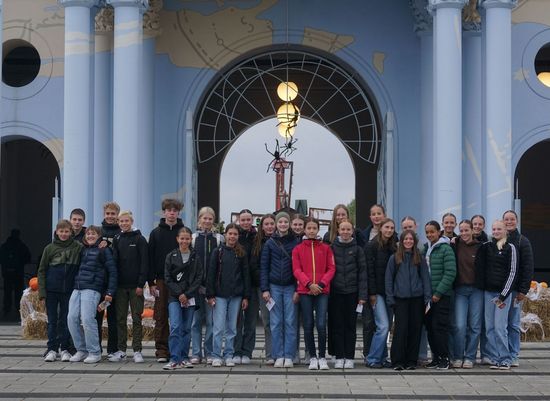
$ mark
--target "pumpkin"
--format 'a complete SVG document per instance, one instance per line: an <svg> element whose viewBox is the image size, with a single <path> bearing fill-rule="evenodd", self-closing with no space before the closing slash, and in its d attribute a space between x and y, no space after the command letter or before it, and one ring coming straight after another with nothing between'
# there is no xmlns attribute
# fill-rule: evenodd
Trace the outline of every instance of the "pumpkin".
<svg viewBox="0 0 550 401"><path fill-rule="evenodd" d="M540 283L542 288L548 288L548 284L546 282L542 282Z"/></svg>
<svg viewBox="0 0 550 401"><path fill-rule="evenodd" d="M154 312L154 310L149 308L145 308L142 314L142 318L153 318Z"/></svg>
<svg viewBox="0 0 550 401"><path fill-rule="evenodd" d="M30 287L32 291L37 291L39 288L38 281L37 277L32 277L29 281L29 287Z"/></svg>
<svg viewBox="0 0 550 401"><path fill-rule="evenodd" d="M535 281L531 281L530 288L535 289L537 286L537 282Z"/></svg>

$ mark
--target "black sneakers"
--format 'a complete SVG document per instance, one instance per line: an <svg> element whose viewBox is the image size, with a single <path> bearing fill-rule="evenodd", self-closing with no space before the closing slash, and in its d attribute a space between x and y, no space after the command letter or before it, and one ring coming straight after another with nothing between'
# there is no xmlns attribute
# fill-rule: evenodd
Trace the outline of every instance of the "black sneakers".
<svg viewBox="0 0 550 401"><path fill-rule="evenodd" d="M430 369L435 369L439 366L440 362L438 359L433 359L431 362L424 366L427 368Z"/></svg>
<svg viewBox="0 0 550 401"><path fill-rule="evenodd" d="M438 370L448 370L450 366L450 363L448 359L441 359L439 365L435 368Z"/></svg>

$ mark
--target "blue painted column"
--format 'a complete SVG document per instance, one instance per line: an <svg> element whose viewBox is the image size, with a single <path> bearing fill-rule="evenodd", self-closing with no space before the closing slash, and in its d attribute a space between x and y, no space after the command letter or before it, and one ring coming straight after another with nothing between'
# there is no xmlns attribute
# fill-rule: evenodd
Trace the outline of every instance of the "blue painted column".
<svg viewBox="0 0 550 401"><path fill-rule="evenodd" d="M143 45L142 73L140 75L142 78L141 86L142 90L141 95L141 119L140 134L141 162L140 196L141 222L140 227L142 227L145 233L149 233L155 225L155 218L154 213L155 207L160 211L160 198L155 205L153 199L154 190L153 185L153 177L154 167L153 163L154 151L154 115L155 105L154 100L155 96L154 92L155 72L154 66L155 50L155 38L149 36L149 32L145 32L148 37L144 38Z"/></svg>
<svg viewBox="0 0 550 401"><path fill-rule="evenodd" d="M429 0L429 6L434 16L433 30L434 50L434 79L433 83L434 96L433 101L434 107L433 164L432 168L433 180L433 209L432 218L439 219L443 213L450 211L460 215L462 204L462 55L462 20L461 11L467 0Z"/></svg>
<svg viewBox="0 0 550 401"><path fill-rule="evenodd" d="M142 12L148 5L146 0L107 0L114 8L115 19L114 34L113 91L113 198L125 210L131 210L135 215L136 224L141 224L140 217L140 181L142 173L142 167L140 159L139 133L141 102L140 74L142 59Z"/></svg>
<svg viewBox="0 0 550 401"><path fill-rule="evenodd" d="M62 194L63 216L68 219L71 209L82 208L86 213L91 212L92 177L91 173L92 133L91 107L93 97L91 92L92 76L92 65L91 61L93 45L91 17L91 7L97 4L98 0L58 0L65 8L65 48L64 71L64 137Z"/></svg>
<svg viewBox="0 0 550 401"><path fill-rule="evenodd" d="M99 223L103 216L103 204L112 199L112 103L111 89L112 85L112 58L113 32L101 27L95 34L94 79L94 153L93 157L94 163L94 170L93 185L94 189L93 198L94 222ZM99 12L104 15L105 8Z"/></svg>
<svg viewBox="0 0 550 401"><path fill-rule="evenodd" d="M483 165L482 161L484 156L482 141L482 63L482 43L481 32L473 27L469 30L464 32L463 37L463 155L463 218L469 218L475 214L482 213L483 198L482 185Z"/></svg>
<svg viewBox="0 0 550 401"><path fill-rule="evenodd" d="M512 82L511 59L511 11L517 5L517 0L483 0L482 5L485 9L484 29L485 33L485 109L486 121L484 132L486 144L484 177L485 181L486 203L486 216L489 226L496 218L501 218L504 211L512 207L513 193L513 174L511 170L511 149L512 145L511 120L511 90Z"/></svg>

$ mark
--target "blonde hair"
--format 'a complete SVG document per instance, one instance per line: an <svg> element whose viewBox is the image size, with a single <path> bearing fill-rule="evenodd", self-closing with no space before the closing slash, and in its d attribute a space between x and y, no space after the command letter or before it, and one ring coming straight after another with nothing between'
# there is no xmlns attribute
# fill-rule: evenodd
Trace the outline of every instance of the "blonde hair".
<svg viewBox="0 0 550 401"><path fill-rule="evenodd" d="M502 224L504 228L504 237L497 241L496 244L498 250L502 250L507 241L507 237L508 233L507 234L506 226L503 220L499 219L498 219L493 222L493 226L496 223Z"/></svg>
<svg viewBox="0 0 550 401"><path fill-rule="evenodd" d="M107 209L114 209L118 214L120 211L120 207L117 202L111 201L109 202L104 203L103 208L104 213Z"/></svg>
<svg viewBox="0 0 550 401"><path fill-rule="evenodd" d="M198 216L197 227L200 229L202 229L200 222L202 216L206 215L204 214L208 214L212 215L214 221L216 218L216 214L213 208L208 206L203 206L199 211Z"/></svg>
<svg viewBox="0 0 550 401"><path fill-rule="evenodd" d="M329 240L331 244L336 238L338 234L338 224L336 220L336 215L338 210L343 208L346 212L346 219L349 219L349 211L346 205L342 204L339 204L334 207L332 216L331 225L330 223Z"/></svg>
<svg viewBox="0 0 550 401"><path fill-rule="evenodd" d="M134 220L132 212L127 210L123 210L125 211L121 211L118 216L119 220L122 217L126 216L130 218L132 221L133 222Z"/></svg>

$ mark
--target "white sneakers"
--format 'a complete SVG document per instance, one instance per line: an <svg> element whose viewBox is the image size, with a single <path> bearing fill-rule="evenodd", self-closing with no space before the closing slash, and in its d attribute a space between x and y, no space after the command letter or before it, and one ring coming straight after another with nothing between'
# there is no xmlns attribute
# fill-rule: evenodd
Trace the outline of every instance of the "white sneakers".
<svg viewBox="0 0 550 401"><path fill-rule="evenodd" d="M293 360L290 358L285 358L284 361L284 367L287 368L293 368L294 366Z"/></svg>
<svg viewBox="0 0 550 401"><path fill-rule="evenodd" d="M121 351L117 351L111 355L108 360L111 362L120 362L124 359L126 358L126 353Z"/></svg>
<svg viewBox="0 0 550 401"><path fill-rule="evenodd" d="M319 364L317 358L312 357L311 359L310 357L310 361L308 369L311 370L317 370L319 368Z"/></svg>
<svg viewBox="0 0 550 401"><path fill-rule="evenodd" d="M345 359L344 365L344 369L354 369L354 361L351 359Z"/></svg>
<svg viewBox="0 0 550 401"><path fill-rule="evenodd" d="M334 366L334 368L338 369L342 369L344 368L345 360L343 359L336 359Z"/></svg>
<svg viewBox="0 0 550 401"><path fill-rule="evenodd" d="M225 366L228 367L233 367L237 364L236 363L234 358L227 358L225 361Z"/></svg>
<svg viewBox="0 0 550 401"><path fill-rule="evenodd" d="M319 369L322 370L329 370L329 367L326 359L324 358L319 358L318 362L319 364Z"/></svg>
<svg viewBox="0 0 550 401"><path fill-rule="evenodd" d="M242 356L241 361L241 362L243 365L247 365L251 363L251 359L247 356Z"/></svg>
<svg viewBox="0 0 550 401"><path fill-rule="evenodd" d="M99 363L101 360L101 355L99 354L88 354L88 356L82 361L86 364L92 364Z"/></svg>
<svg viewBox="0 0 550 401"><path fill-rule="evenodd" d="M63 350L62 352L61 350L61 358L60 358L62 362L69 362L72 356L67 350Z"/></svg>
<svg viewBox="0 0 550 401"><path fill-rule="evenodd" d="M217 359L213 359L212 363L212 367L221 367L222 365L222 361L223 360L215 358Z"/></svg>
<svg viewBox="0 0 550 401"><path fill-rule="evenodd" d="M236 365L240 365L242 362L242 358L239 356L235 356L232 358L232 362L235 364L232 366ZM226 365L227 367L227 364Z"/></svg>
<svg viewBox="0 0 550 401"><path fill-rule="evenodd" d="M135 363L144 363L144 359L141 352L137 351L133 353L133 359Z"/></svg>
<svg viewBox="0 0 550 401"><path fill-rule="evenodd" d="M88 355L88 353L86 352L81 351L77 351L74 355L70 357L69 361L72 362L80 362L84 360Z"/></svg>
<svg viewBox="0 0 550 401"><path fill-rule="evenodd" d="M285 363L285 359L283 358L277 358L273 366L276 368L283 368Z"/></svg>
<svg viewBox="0 0 550 401"><path fill-rule="evenodd" d="M46 355L44 358L44 361L47 362L52 362L56 361L57 357L57 355L56 351L50 350Z"/></svg>

